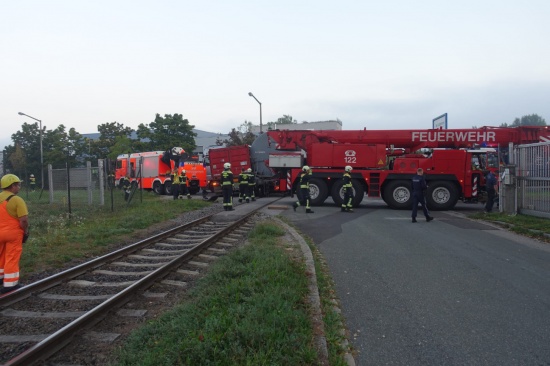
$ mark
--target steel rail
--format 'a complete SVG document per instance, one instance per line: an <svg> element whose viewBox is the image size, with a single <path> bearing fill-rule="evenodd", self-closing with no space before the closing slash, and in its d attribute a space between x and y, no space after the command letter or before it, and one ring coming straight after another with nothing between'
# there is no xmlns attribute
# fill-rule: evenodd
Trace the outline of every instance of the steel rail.
<svg viewBox="0 0 550 366"><path fill-rule="evenodd" d="M214 214L212 214L193 221L176 227L165 232L163 232L125 247L117 250L56 274L25 286L17 290L0 297L0 307L4 307L20 301L36 292L42 291L87 272L108 262L117 259L151 244L157 241L162 240L175 234L180 231L186 230L210 220Z"/></svg>
<svg viewBox="0 0 550 366"><path fill-rule="evenodd" d="M73 321L62 328L5 363L5 366L31 365L39 361L43 361L55 354L64 347L71 342L76 333L84 329L89 328L101 321L109 312L121 306L130 300L133 295L149 287L155 282L166 275L186 261L192 258L211 244L237 228L251 216L264 207L272 202L263 205L240 218L220 231L207 238L183 254L139 280ZM158 235L154 236L155 240L173 235L182 229L187 224ZM150 238L139 242L140 243L155 241ZM206 218L197 220L193 222L202 221L206 221L210 216ZM111 257L107 255L99 258ZM113 253L119 253L120 250Z"/></svg>

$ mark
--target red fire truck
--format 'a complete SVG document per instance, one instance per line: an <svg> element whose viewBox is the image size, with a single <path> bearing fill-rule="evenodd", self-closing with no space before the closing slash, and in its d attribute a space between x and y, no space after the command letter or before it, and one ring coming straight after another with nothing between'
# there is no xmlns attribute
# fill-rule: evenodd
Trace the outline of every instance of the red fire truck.
<svg viewBox="0 0 550 366"><path fill-rule="evenodd" d="M158 194L171 194L171 172L176 165L176 162L170 158L170 153L161 151L146 152L127 154L122 154L117 157L115 176L116 185L120 186L125 176L129 177L132 184L140 186L144 189L152 190ZM207 184L206 177L206 170L203 165L192 158L187 158L180 161L178 165L178 173L185 169L189 184L189 190L191 194L196 194L202 188L206 188Z"/></svg>
<svg viewBox="0 0 550 366"><path fill-rule="evenodd" d="M488 147L508 147L509 143L519 144L537 142L549 137L550 133L546 127L523 127L511 128L483 127L474 129L389 130L339 130L333 131L287 130L270 131L259 136L249 148L249 161L241 156L238 160L229 160L233 167L250 165L255 174L259 193L276 192L295 192L302 165L306 164L314 170L310 183L310 192L313 205L321 205L330 195L338 206L343 201L342 178L343 169L347 164L353 167L352 182L355 193L354 205L358 206L366 193L370 197L380 197L392 208L400 209L411 208L411 180L418 167L424 169L428 183L427 202L432 210L447 210L453 208L458 200L476 202L484 193L484 171L498 168L498 160L488 160ZM220 164L217 158L210 157L211 166ZM223 149L217 149L216 154L223 155Z"/></svg>

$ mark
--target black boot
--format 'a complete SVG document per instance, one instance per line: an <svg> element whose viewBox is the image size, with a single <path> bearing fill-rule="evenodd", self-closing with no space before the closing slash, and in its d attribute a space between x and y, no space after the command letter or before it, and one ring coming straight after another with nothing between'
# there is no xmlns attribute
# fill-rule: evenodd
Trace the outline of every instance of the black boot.
<svg viewBox="0 0 550 366"><path fill-rule="evenodd" d="M293 209L295 213L298 206L296 202L293 203Z"/></svg>
<svg viewBox="0 0 550 366"><path fill-rule="evenodd" d="M314 213L314 211L313 211L309 208L307 208L306 211L306 213Z"/></svg>

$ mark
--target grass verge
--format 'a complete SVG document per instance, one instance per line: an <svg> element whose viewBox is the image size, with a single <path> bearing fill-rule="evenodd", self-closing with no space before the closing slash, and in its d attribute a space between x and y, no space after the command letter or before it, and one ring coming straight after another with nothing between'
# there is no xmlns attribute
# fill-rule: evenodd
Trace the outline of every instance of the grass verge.
<svg viewBox="0 0 550 366"><path fill-rule="evenodd" d="M483 213L478 213L469 215L470 218L493 222L504 226L513 232L542 240L550 243L550 220L545 218L519 214L513 216L496 212L487 214Z"/></svg>
<svg viewBox="0 0 550 366"><path fill-rule="evenodd" d="M139 230L176 217L183 212L199 209L211 204L200 199L184 200L173 200L161 198L153 193L144 193L142 202L137 199L128 206L124 201L121 194L117 191L115 208L112 212L110 203L103 206L82 204L72 204L70 216L66 203L27 202L29 210L30 231L31 235L28 241L24 245L20 264L23 282L26 277L40 271L55 269L72 260L96 256L105 252L107 246L120 241L128 241Z"/></svg>
<svg viewBox="0 0 550 366"><path fill-rule="evenodd" d="M317 365L317 355L313 342L313 334L310 317L308 297L308 283L303 260L293 260L281 239L285 231L275 224L265 222L257 225L249 237L250 244L222 258L210 268L209 272L190 293L191 299L132 334L127 343L116 355L117 365L292 365Z"/></svg>

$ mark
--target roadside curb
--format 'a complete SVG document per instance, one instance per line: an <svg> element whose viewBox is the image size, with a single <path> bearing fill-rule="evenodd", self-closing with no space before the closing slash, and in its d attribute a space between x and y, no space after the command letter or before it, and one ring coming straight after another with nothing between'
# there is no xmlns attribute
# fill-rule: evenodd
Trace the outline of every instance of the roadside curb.
<svg viewBox="0 0 550 366"><path fill-rule="evenodd" d="M320 295L318 290L317 277L313 255L308 245L300 234L293 228L278 218L274 217L272 218L284 227L287 231L299 244L305 260L306 270L309 280L309 298L312 308L314 323L315 342L318 350L321 363L319 365L329 365L328 351L324 328L323 315L321 309ZM355 362L353 357L348 351L343 357L349 366L355 366ZM342 334L345 335L345 331L342 327Z"/></svg>

